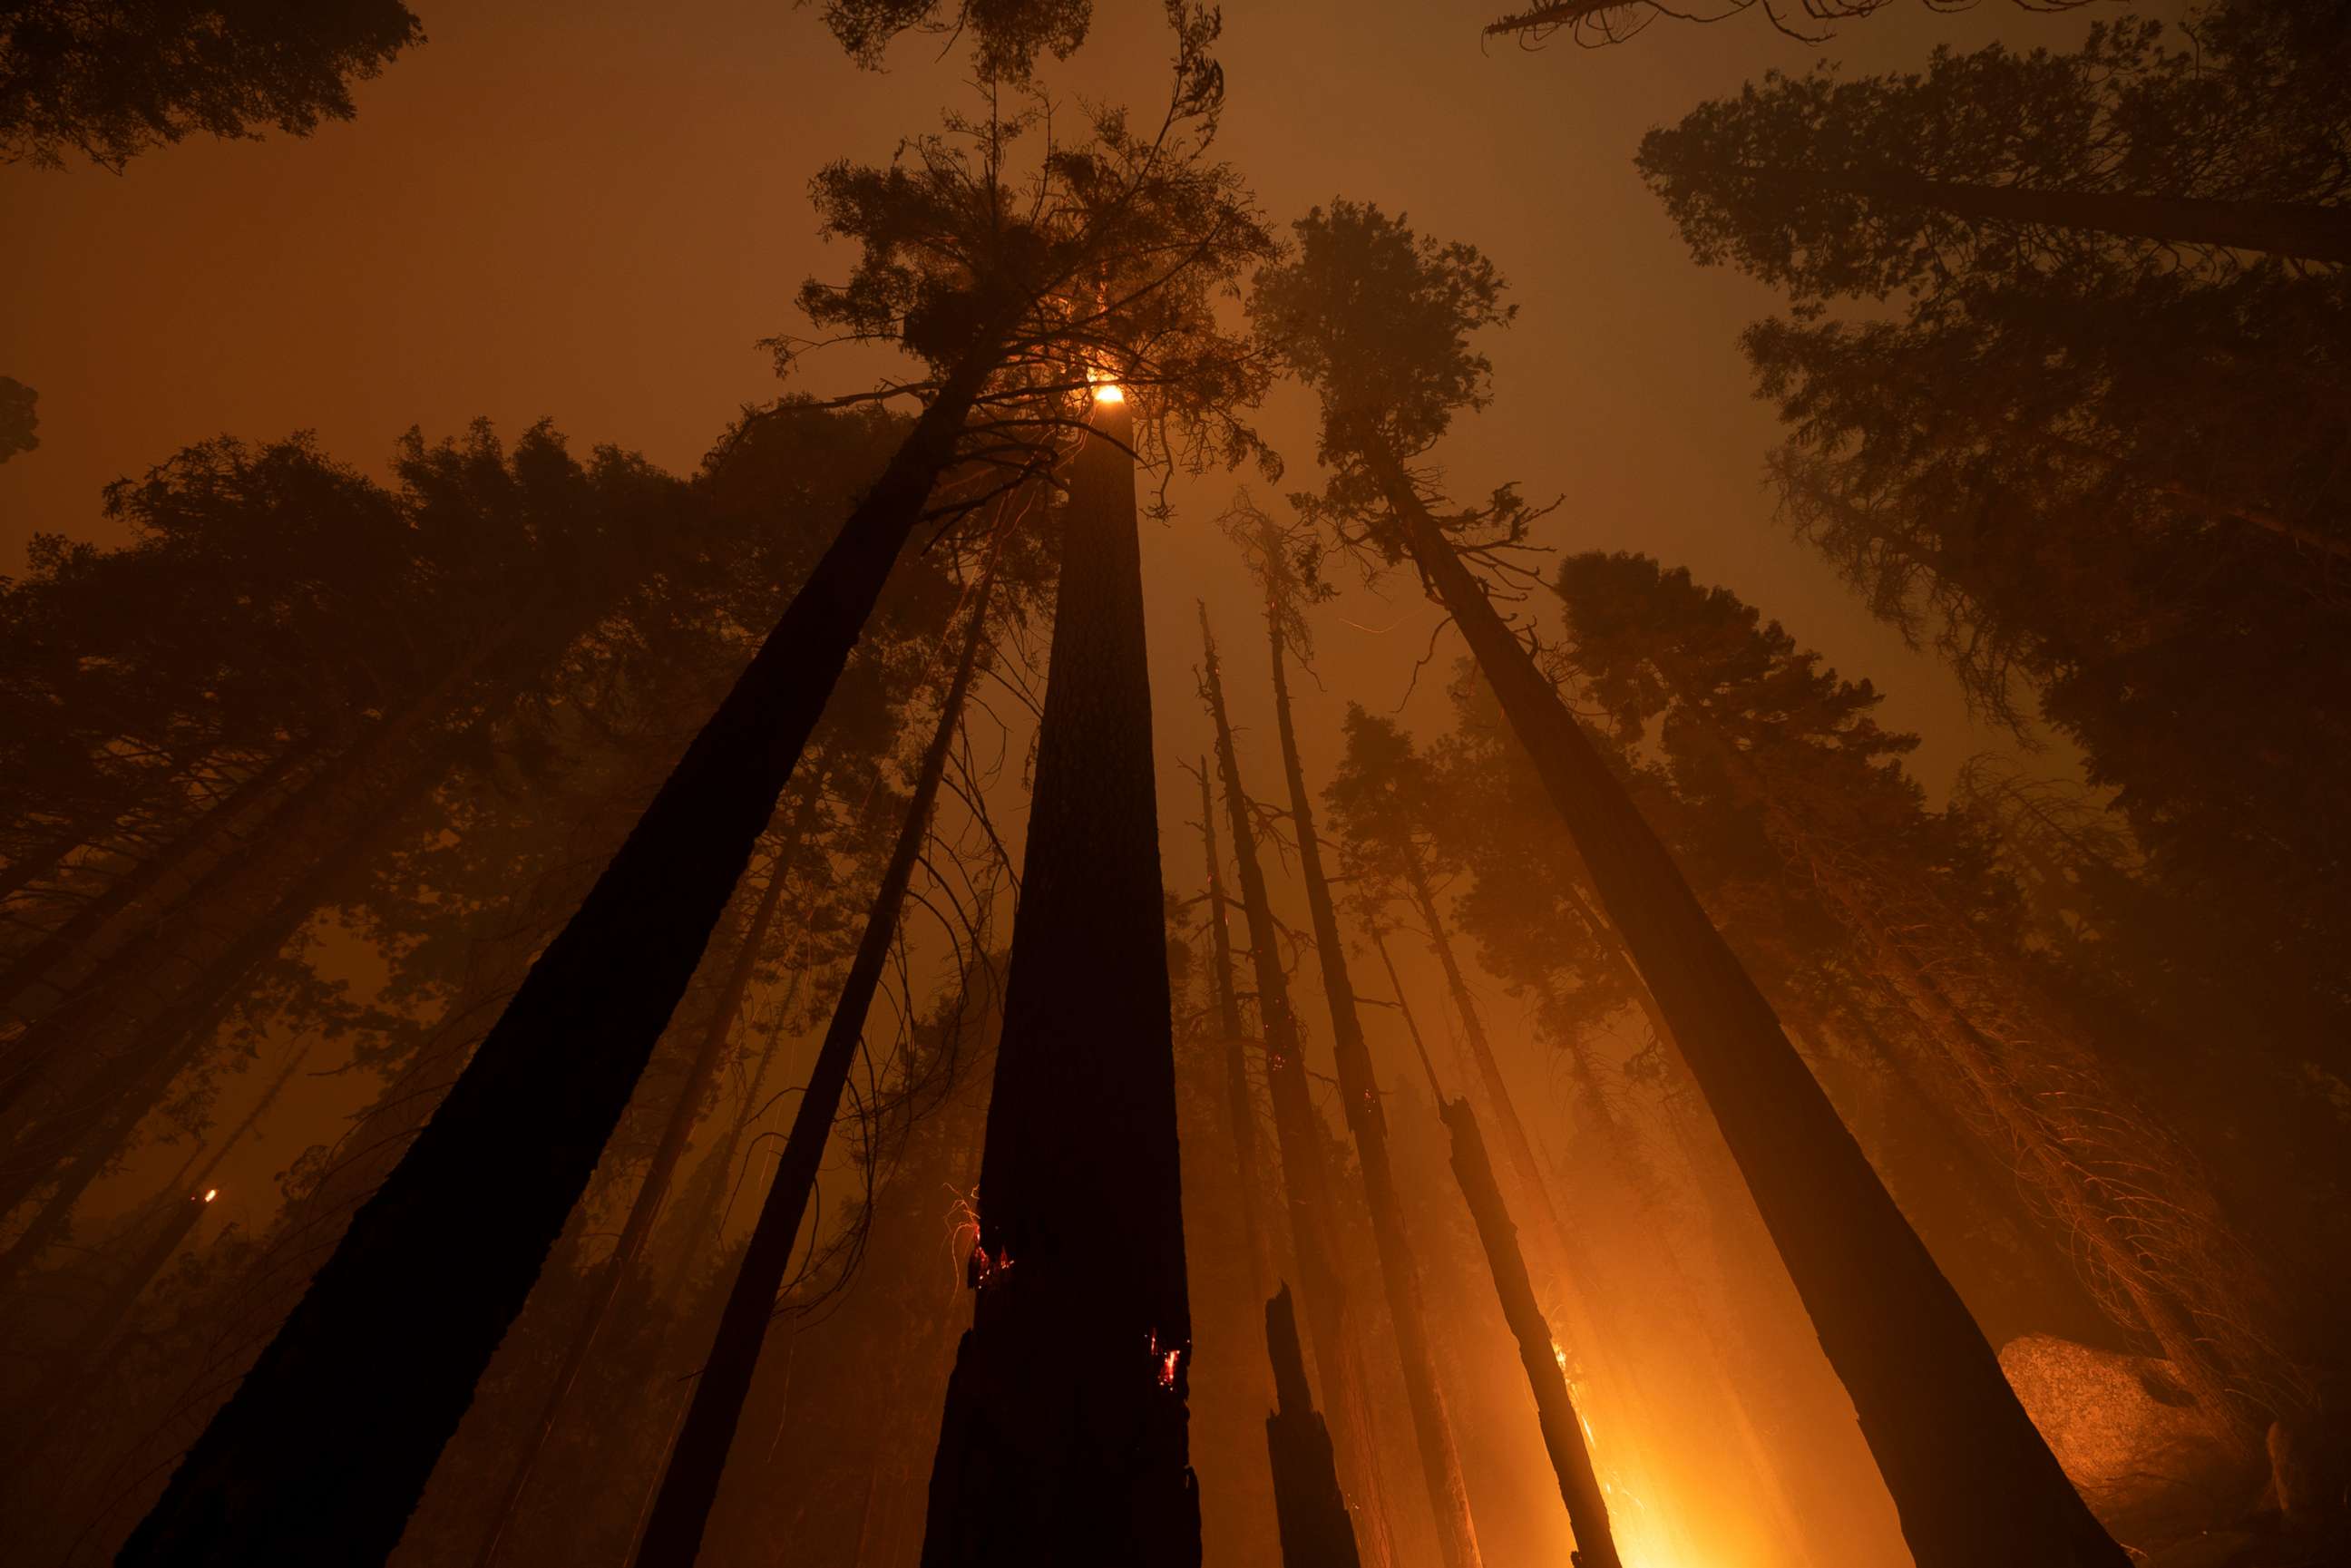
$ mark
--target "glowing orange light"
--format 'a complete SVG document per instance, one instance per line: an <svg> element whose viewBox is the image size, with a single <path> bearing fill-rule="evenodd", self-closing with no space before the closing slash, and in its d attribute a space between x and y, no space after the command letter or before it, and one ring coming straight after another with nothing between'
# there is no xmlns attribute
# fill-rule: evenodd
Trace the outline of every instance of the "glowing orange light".
<svg viewBox="0 0 2351 1568"><path fill-rule="evenodd" d="M1182 1347L1161 1351L1155 1330L1147 1335L1148 1351L1155 1364L1157 1380L1161 1388L1172 1391L1176 1386L1178 1365L1184 1352Z"/></svg>
<svg viewBox="0 0 2351 1568"><path fill-rule="evenodd" d="M1120 404L1125 401L1124 391L1113 373L1100 368L1089 366L1087 372L1089 386L1093 401L1099 404Z"/></svg>
<svg viewBox="0 0 2351 1568"><path fill-rule="evenodd" d="M204 1197L203 1201L207 1204L213 1201L217 1196L217 1188L207 1189Z"/></svg>

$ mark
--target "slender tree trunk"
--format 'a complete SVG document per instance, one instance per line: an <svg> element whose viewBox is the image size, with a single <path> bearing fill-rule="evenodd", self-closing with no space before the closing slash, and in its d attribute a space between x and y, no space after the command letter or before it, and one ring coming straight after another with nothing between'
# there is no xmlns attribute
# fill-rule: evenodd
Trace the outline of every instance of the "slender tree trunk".
<svg viewBox="0 0 2351 1568"><path fill-rule="evenodd" d="M1228 1108L1242 1192L1242 1214L1254 1295L1264 1296L1274 1274L1261 1210L1262 1190L1259 1175L1255 1099L1249 1081L1242 1019L1234 981L1228 904L1217 838L1211 781L1205 756L1199 769L1213 946L1214 980L1225 1047Z"/></svg>
<svg viewBox="0 0 2351 1568"><path fill-rule="evenodd" d="M1265 1312L1268 1345L1277 1389L1277 1409L1267 1417L1266 1426L1283 1568L1359 1568L1360 1560L1348 1506L1338 1479L1332 1443L1322 1417L1313 1407L1290 1291L1286 1284L1267 1303Z"/></svg>
<svg viewBox="0 0 2351 1568"><path fill-rule="evenodd" d="M696 1556L811 1192L891 948L986 633L987 588L984 578L956 667L919 770L914 793L794 1120L794 1124L724 1308L710 1354L704 1364L653 1507L637 1561L642 1568L687 1568Z"/></svg>
<svg viewBox="0 0 2351 1568"><path fill-rule="evenodd" d="M1451 1136L1451 1162L1483 1245L1505 1318L1517 1343L1537 1408L1541 1429L1574 1536L1578 1568L1620 1568L1606 1507L1566 1380L1563 1362L1536 1300L1513 1225L1495 1180L1476 1118L1466 1101L1440 1102L1440 1111Z"/></svg>
<svg viewBox="0 0 2351 1568"><path fill-rule="evenodd" d="M1203 605L1200 613L1205 655L1205 684L1228 810L1267 1052L1267 1070L1294 1252L1301 1274L1312 1354L1328 1407L1343 1438L1340 1450L1361 1520L1359 1543L1375 1568L1386 1568L1393 1556L1392 1537L1360 1354L1348 1312L1323 1146L1325 1134L1305 1076L1301 1046L1240 777L1214 645Z"/></svg>
<svg viewBox="0 0 2351 1568"><path fill-rule="evenodd" d="M1141 570L1127 405L1097 404L1097 429L1072 463L1061 580L1027 845L977 1197L979 1233L968 1266L975 1312L948 1382L921 1557L925 1568L1009 1563L1197 1568L1201 1552L1197 1485L1189 1464L1186 1429L1191 1333L1183 1228L1176 1088Z"/></svg>
<svg viewBox="0 0 2351 1568"><path fill-rule="evenodd" d="M568 1342L538 1419L528 1428L475 1560L480 1568L488 1568L514 1520L538 1461L553 1435L569 1395L624 1284L642 1259L653 1225L664 1205L679 1162L700 1116L704 1097L715 1082L790 873L789 861L809 832L819 796L812 793L774 864L702 1034L699 1046L612 1249L590 1285L588 1308Z"/></svg>
<svg viewBox="0 0 2351 1568"><path fill-rule="evenodd" d="M129 1318L148 1287L191 1234L212 1201L214 1192L201 1189L182 1198L147 1247L135 1256L96 1311L85 1317L80 1333L55 1360L48 1374L11 1416L18 1424L14 1438L0 1447L0 1459L12 1464L36 1447L57 1416L71 1406L76 1391L85 1385L98 1357Z"/></svg>
<svg viewBox="0 0 2351 1568"><path fill-rule="evenodd" d="M87 967L107 956L89 952L111 925L225 838L238 838L238 824L259 810L298 768L316 758L319 747L314 742L289 744L262 768L231 788L218 805L118 877L99 895L89 900L12 963L0 980L0 1009L16 1008L28 991L46 983L62 997Z"/></svg>
<svg viewBox="0 0 2351 1568"><path fill-rule="evenodd" d="M1681 1044L1858 1415L1920 1568L1974 1568L1992 1561L2027 1568L2121 1568L2127 1559L2082 1502L2002 1375L1991 1348L1894 1203L1638 810L1428 513L1405 469L1376 437L1362 449L1389 504L1399 538L1464 634L1590 870L1595 888Z"/></svg>
<svg viewBox="0 0 2351 1568"><path fill-rule="evenodd" d="M2351 207L2243 199L2190 197L2063 190L1930 180L1894 168L1834 174L1794 174L1797 179L1893 203L1938 209L1966 219L2053 228L2094 230L2170 245L2197 245L2259 252L2337 265L2351 264Z"/></svg>
<svg viewBox="0 0 2351 1568"><path fill-rule="evenodd" d="M126 1567L379 1559L391 1550L477 1379L539 1272L700 956L956 441L994 355L976 350L941 389L569 924L540 957L431 1123L367 1205L236 1394L214 1417L118 1559ZM435 1280L465 1281L465 1289L422 1290Z"/></svg>
<svg viewBox="0 0 2351 1568"><path fill-rule="evenodd" d="M1419 1455L1445 1561L1452 1568L1476 1568L1481 1559L1460 1465L1430 1345L1417 1265L1395 1189L1383 1106L1366 1047L1332 898L1323 872L1317 832L1296 738L1286 674L1286 650L1278 607L1270 604L1268 620L1275 706L1294 832L1329 1011L1344 1113L1355 1144Z"/></svg>

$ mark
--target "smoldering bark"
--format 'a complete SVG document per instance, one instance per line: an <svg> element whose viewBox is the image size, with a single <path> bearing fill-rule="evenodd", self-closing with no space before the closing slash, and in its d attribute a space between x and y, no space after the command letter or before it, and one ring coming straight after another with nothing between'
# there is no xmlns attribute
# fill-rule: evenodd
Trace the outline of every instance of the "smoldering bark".
<svg viewBox="0 0 2351 1568"><path fill-rule="evenodd" d="M1305 1076L1301 1045L1239 772L1212 636L1202 607L1205 692L1214 727L1258 990L1271 1102L1294 1251L1302 1279L1311 1351L1329 1409L1341 1435L1340 1452L1363 1518L1364 1535L1360 1543L1375 1568L1385 1568L1392 1556L1391 1531L1364 1391L1365 1381L1346 1302L1321 1124Z"/></svg>
<svg viewBox="0 0 2351 1568"><path fill-rule="evenodd" d="M637 1558L640 1565L691 1564L697 1552L807 1207L891 948L987 631L987 584L983 579L959 660L921 764L914 792L783 1150L664 1471Z"/></svg>
<svg viewBox="0 0 2351 1568"><path fill-rule="evenodd" d="M1357 1152L1415 1434L1442 1552L1449 1568L1473 1568L1482 1561L1461 1469L1429 1339L1418 1270L1395 1190L1383 1107L1368 1053L1300 758L1286 676L1286 653L1279 607L1270 607L1269 628L1275 707L1296 843L1329 1013L1344 1113Z"/></svg>
<svg viewBox="0 0 2351 1568"><path fill-rule="evenodd" d="M1397 538L1458 625L1583 856L1607 916L1620 932L1681 1045L1858 1416L1920 1568L1966 1568L1993 1561L2031 1568L2121 1568L2127 1559L2083 1503L2003 1377L1991 1346L1905 1219L1635 804L1453 549L1396 456L1376 436L1359 446L1390 507Z"/></svg>
<svg viewBox="0 0 2351 1568"><path fill-rule="evenodd" d="M1439 1109L1450 1134L1452 1166L1480 1238L1506 1320L1516 1341L1536 1405L1542 1437L1573 1531L1580 1568L1620 1568L1604 1498L1593 1469L1584 1435L1551 1332L1538 1304L1513 1225L1498 1187L1475 1116L1466 1101L1441 1102Z"/></svg>
<svg viewBox="0 0 2351 1568"><path fill-rule="evenodd" d="M1004 1563L1198 1568L1199 1506L1186 1435L1191 1327L1186 1273L1174 1061L1140 559L1135 521L1131 418L1123 405L1097 405L1097 428L1072 463L1062 564L1023 873L977 1201L979 1231L969 1264L975 1314L949 1375L921 1558L925 1568Z"/></svg>
<svg viewBox="0 0 2351 1568"><path fill-rule="evenodd" d="M1290 1290L1286 1284L1265 1304L1266 1333L1277 1394L1277 1406L1265 1424L1284 1568L1359 1568L1360 1559L1348 1506L1339 1483L1332 1443L1322 1416L1314 1409L1300 1343Z"/></svg>
<svg viewBox="0 0 2351 1568"><path fill-rule="evenodd" d="M390 1551L488 1359L526 1298L671 1015L955 443L993 356L976 351L947 380L564 929L541 956L432 1121L364 1208L237 1392L210 1424L120 1556L126 1567L379 1558ZM423 1281L465 1280L464 1290L421 1289Z"/></svg>

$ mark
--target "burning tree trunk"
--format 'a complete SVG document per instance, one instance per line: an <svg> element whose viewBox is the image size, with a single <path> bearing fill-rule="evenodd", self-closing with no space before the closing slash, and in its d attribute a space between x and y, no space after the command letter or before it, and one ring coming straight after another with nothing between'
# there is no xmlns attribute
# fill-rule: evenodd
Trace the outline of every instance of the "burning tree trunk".
<svg viewBox="0 0 2351 1568"><path fill-rule="evenodd" d="M1323 1149L1323 1131L1305 1077L1301 1047L1240 779L1212 635L1202 606L1206 696L1215 726L1223 785L1228 807L1267 1051L1267 1068L1295 1254L1302 1275L1313 1355L1329 1407L1345 1438L1343 1449L1369 1536L1365 1548L1377 1568L1390 1562L1390 1536L1359 1358L1348 1319Z"/></svg>
<svg viewBox="0 0 2351 1568"><path fill-rule="evenodd" d="M1458 1454L1431 1351L1416 1261L1405 1231L1387 1146L1384 1114L1366 1046L1332 894L1322 868L1320 846L1299 752L1287 684L1282 609L1269 594L1269 633L1277 722L1290 802L1290 812L1332 1030L1342 1098L1359 1160L1419 1454L1442 1551L1449 1568L1474 1568L1481 1560Z"/></svg>
<svg viewBox="0 0 2351 1568"><path fill-rule="evenodd" d="M1577 1543L1574 1560L1581 1568L1620 1568L1605 1505L1565 1376L1563 1361L1537 1302L1511 1220L1496 1183L1476 1118L1466 1102L1439 1100L1439 1108L1451 1137L1451 1162L1484 1247L1504 1314L1516 1341L1536 1404L1544 1441Z"/></svg>
<svg viewBox="0 0 2351 1568"><path fill-rule="evenodd" d="M1269 1354L1274 1372L1278 1404L1265 1422L1284 1568L1359 1568L1360 1558L1346 1500L1338 1480L1331 1440L1322 1417L1313 1408L1289 1288L1285 1285L1267 1303L1265 1311Z"/></svg>
<svg viewBox="0 0 2351 1568"><path fill-rule="evenodd" d="M1262 1295L1273 1274L1260 1206L1255 1100L1249 1081L1241 1013L1234 984L1228 904L1216 832L1212 785L1206 757L1202 758L1199 770L1213 951L1214 980L1225 1044L1228 1106L1243 1199L1242 1212L1253 1290Z"/></svg>
<svg viewBox="0 0 2351 1568"><path fill-rule="evenodd" d="M1396 537L1458 625L1583 855L1598 893L1681 1045L1856 1411L1921 1568L1961 1568L1993 1561L2039 1568L2120 1567L2127 1559L2084 1505L2008 1385L1989 1343L1898 1209L1636 807L1452 547L1396 455L1374 434L1356 444L1388 504Z"/></svg>
<svg viewBox="0 0 2351 1568"><path fill-rule="evenodd" d="M967 1269L976 1307L948 1384L921 1560L927 1568L1016 1561L1196 1568L1200 1555L1198 1499L1186 1440L1190 1326L1182 1218L1174 1059L1130 419L1123 402L1102 400L1071 472L1063 556L1026 854L977 1197L979 1231Z"/></svg>
<svg viewBox="0 0 2351 1568"><path fill-rule="evenodd" d="M648 1521L638 1560L641 1565L689 1565L695 1557L807 1206L893 940L914 869L929 831L931 814L987 632L989 578L981 578L964 645L917 777L912 799L795 1117L794 1124L724 1309L710 1354L702 1370Z"/></svg>
<svg viewBox="0 0 2351 1568"><path fill-rule="evenodd" d="M528 1429L476 1559L482 1568L494 1562L506 1531L510 1528L540 1454L552 1437L563 1407L624 1284L643 1257L654 1223L664 1207L707 1092L716 1080L791 871L790 861L810 830L820 791L811 793L777 859L731 964L723 990L704 1028L699 1046L611 1254L590 1284L588 1309L568 1343L539 1418Z"/></svg>
<svg viewBox="0 0 2351 1568"><path fill-rule="evenodd" d="M368 1203L236 1394L214 1417L120 1556L126 1567L380 1557L390 1551L492 1352L521 1307L675 1006L956 440L993 355L976 351L949 377L564 930L547 949L408 1155ZM420 1280L463 1279L465 1289L420 1293Z"/></svg>

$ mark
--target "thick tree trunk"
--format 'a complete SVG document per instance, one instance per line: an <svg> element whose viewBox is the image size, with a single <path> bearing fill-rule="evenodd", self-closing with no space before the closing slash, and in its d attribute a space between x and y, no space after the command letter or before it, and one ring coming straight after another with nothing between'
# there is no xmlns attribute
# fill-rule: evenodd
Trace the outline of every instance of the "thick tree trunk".
<svg viewBox="0 0 2351 1568"><path fill-rule="evenodd" d="M1175 1075L1143 596L1128 414L1123 404L1097 405L1097 430L1073 461L1047 694L1040 728L1032 805L977 1197L979 1233L967 1267L976 1303L946 1392L921 1555L925 1568L1004 1563L1197 1568L1201 1552L1197 1487L1188 1459L1186 1426L1191 1332L1184 1241Z"/></svg>
<svg viewBox="0 0 2351 1568"><path fill-rule="evenodd" d="M1504 1315L1517 1343L1536 1404L1541 1429L1574 1535L1578 1568L1620 1568L1606 1507L1565 1376L1563 1363L1536 1300L1511 1219L1498 1187L1474 1113L1465 1101L1440 1102L1440 1112L1451 1136L1451 1162L1485 1250Z"/></svg>
<svg viewBox="0 0 2351 1568"><path fill-rule="evenodd" d="M1587 864L1605 912L1625 939L1690 1063L1857 1413L1920 1568L1973 1568L1992 1561L2027 1568L2121 1568L2127 1559L2083 1503L2003 1377L1992 1350L1893 1201L1628 795L1445 537L1400 462L1375 438L1363 453L1390 505L1398 537L1465 636Z"/></svg>
<svg viewBox="0 0 2351 1568"><path fill-rule="evenodd" d="M1328 1008L1345 1116L1355 1143L1415 1434L1442 1552L1449 1568L1474 1568L1481 1560L1458 1457L1429 1341L1418 1270L1396 1193L1387 1145L1384 1114L1366 1046L1332 894L1322 868L1318 837L1298 747L1286 675L1286 652L1279 611L1270 605L1269 630L1275 705L1296 842Z"/></svg>
<svg viewBox="0 0 2351 1568"><path fill-rule="evenodd" d="M1241 1013L1234 981L1228 904L1217 841L1212 786L1206 757L1200 766L1203 831L1207 870L1215 986L1225 1047L1227 1107L1242 1193L1242 1213L1254 1297L1266 1295L1274 1273L1261 1209L1262 1190L1259 1171L1255 1099L1249 1081Z"/></svg>
<svg viewBox="0 0 2351 1568"><path fill-rule="evenodd" d="M488 1359L528 1294L668 1020L956 441L991 357L977 353L942 388L565 928L544 953L405 1159L358 1214L339 1248L232 1399L215 1416L120 1556L124 1566L379 1560L390 1551Z"/></svg>
<svg viewBox="0 0 2351 1568"><path fill-rule="evenodd" d="M1313 1407L1289 1289L1286 1284L1265 1304L1266 1332L1279 1403L1265 1423L1284 1568L1359 1568L1360 1560L1348 1506L1338 1480L1332 1443L1322 1417Z"/></svg>
<svg viewBox="0 0 2351 1568"><path fill-rule="evenodd" d="M1206 695L1214 726L1259 997L1268 1074L1295 1257L1301 1275L1313 1357L1328 1408L1340 1434L1340 1455L1362 1522L1361 1548L1375 1568L1386 1568L1394 1553L1384 1493L1364 1389L1365 1380L1346 1301L1324 1151L1324 1131L1305 1076L1301 1045L1240 778L1212 634L1202 606Z"/></svg>
<svg viewBox="0 0 2351 1568"><path fill-rule="evenodd" d="M986 634L987 580L983 579L960 656L918 773L912 800L867 918L861 940L795 1115L794 1124L732 1287L653 1507L637 1561L643 1567L691 1564L696 1555L820 1166L898 927L899 919Z"/></svg>
<svg viewBox="0 0 2351 1568"><path fill-rule="evenodd" d="M701 1036L698 1048L612 1249L590 1285L588 1307L567 1343L539 1416L528 1430L475 1560L480 1568L488 1568L514 1519L541 1453L552 1437L569 1396L622 1288L643 1257L653 1226L662 1210L706 1094L716 1080L790 873L789 861L810 830L817 797L813 795L777 858Z"/></svg>

